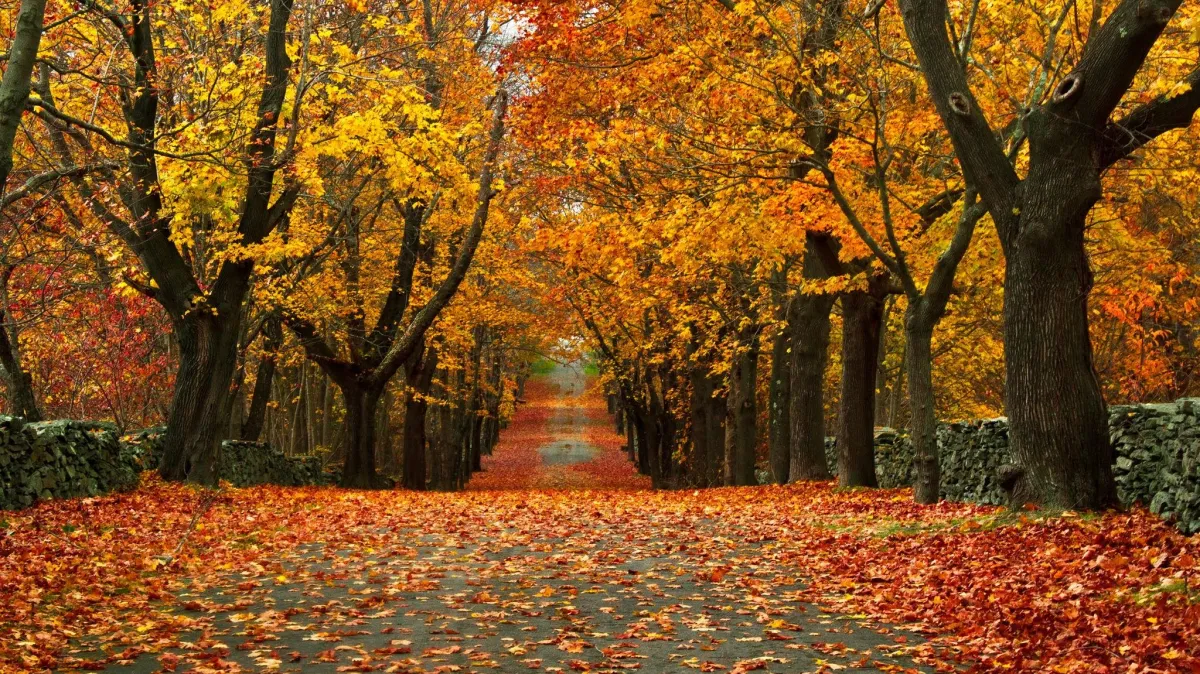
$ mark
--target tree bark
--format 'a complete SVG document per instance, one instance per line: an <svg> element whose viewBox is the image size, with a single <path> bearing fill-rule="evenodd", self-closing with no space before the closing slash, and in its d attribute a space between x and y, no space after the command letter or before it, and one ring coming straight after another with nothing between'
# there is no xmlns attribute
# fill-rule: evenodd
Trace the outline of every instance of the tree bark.
<svg viewBox="0 0 1200 674"><path fill-rule="evenodd" d="M639 472L652 478L652 483L656 478L652 470L649 447L653 446L652 431L649 427L652 423L647 413L639 407L633 412L636 459Z"/></svg>
<svg viewBox="0 0 1200 674"><path fill-rule="evenodd" d="M715 485L711 480L709 437L709 417L714 388L706 363L694 363L691 368L691 397L689 407L690 433L692 451L691 464L692 483L699 487L710 487Z"/></svg>
<svg viewBox="0 0 1200 674"><path fill-rule="evenodd" d="M1051 204L1070 192L1052 183L1029 184L1026 189L1045 199L1028 205L1030 219L1042 215L1048 223L1060 223L1059 227L1045 226L1045 231L1024 236L1022 244L1011 248L1006 258L1004 313L1005 317L1006 407L1010 423L1010 445L1014 460L1024 471L1021 492L1041 504L1065 508L1098 509L1118 505L1111 467L1114 459L1109 437L1107 411L1092 360L1087 304L1092 279L1084 246L1084 212L1068 217ZM1063 166L1063 179L1073 172Z"/></svg>
<svg viewBox="0 0 1200 674"><path fill-rule="evenodd" d="M637 459L636 444L637 440L636 438L635 423L633 419L630 402L622 395L622 415L624 423L624 433L626 440L626 450L629 461L636 464Z"/></svg>
<svg viewBox="0 0 1200 674"><path fill-rule="evenodd" d="M341 386L346 413L345 425L346 437L345 458L341 483L342 487L364 489L377 489L389 486L388 481L378 475L376 466L375 437L378 402L381 396L381 391L353 384Z"/></svg>
<svg viewBox="0 0 1200 674"><path fill-rule="evenodd" d="M883 308L882 293L873 288L866 291L854 291L843 294L842 376L837 435L839 485L845 487L877 487L874 456L874 411L876 374L878 365L879 335Z"/></svg>
<svg viewBox="0 0 1200 674"><path fill-rule="evenodd" d="M257 441L261 434L271 393L272 383L277 365L277 352L282 343L281 325L278 319L268 319L264 326L264 352L257 369L254 389L253 389L249 411L241 428L240 439L244 441Z"/></svg>
<svg viewBox="0 0 1200 674"><path fill-rule="evenodd" d="M239 312L235 309L224 315L198 311L186 318L174 321L174 331L179 350L179 363L164 441L164 454L159 472L165 480L186 480L215 487L219 479L220 446L225 425L219 421L228 418L232 402L230 387L236 365Z"/></svg>
<svg viewBox="0 0 1200 674"><path fill-rule="evenodd" d="M5 195L7 181L13 167L13 155L15 137L29 97L33 68L36 61L43 29L46 0L22 0L15 22L15 33L10 44L5 71L0 83L0 196Z"/></svg>
<svg viewBox="0 0 1200 674"><path fill-rule="evenodd" d="M456 376L447 370L443 375L441 387L443 400L436 414L438 430L436 446L433 452L432 488L442 491L454 491L462 485L463 423L463 400L454 393L462 383L461 370Z"/></svg>
<svg viewBox="0 0 1200 674"><path fill-rule="evenodd" d="M756 483L754 472L757 429L756 387L758 350L757 335L747 335L744 344L744 349L735 355L729 378L729 397L727 405L725 454L725 485L748 486Z"/></svg>
<svg viewBox="0 0 1200 674"><path fill-rule="evenodd" d="M789 416L791 425L790 442L789 481L830 479L830 473L825 454L824 389L830 337L830 312L835 301L833 295L811 295L799 294L791 301L789 327L791 339L790 389L791 395Z"/></svg>
<svg viewBox="0 0 1200 674"><path fill-rule="evenodd" d="M7 390L8 405L12 414L31 422L42 421L42 414L38 405L31 375L21 365L19 341L15 332L10 333L7 318L8 312L0 309L0 368L2 368Z"/></svg>
<svg viewBox="0 0 1200 674"><path fill-rule="evenodd" d="M910 437L914 452L914 499L917 503L930 504L938 502L940 495L940 467L936 434L937 423L932 376L932 327L923 315L923 302L910 303L906 316L906 368L908 377L910 417L909 425Z"/></svg>
<svg viewBox="0 0 1200 674"><path fill-rule="evenodd" d="M403 486L407 489L422 490L426 488L427 473L426 456L426 426L428 406L428 396L430 392L434 373L437 367L438 354L435 348L431 347L415 362L410 362L406 368L406 380L407 386L403 432Z"/></svg>
<svg viewBox="0 0 1200 674"><path fill-rule="evenodd" d="M769 454L772 481L777 484L787 484L790 474L791 452L791 423L790 419L791 393L791 328L785 322L775 337L772 350L772 365L769 389Z"/></svg>

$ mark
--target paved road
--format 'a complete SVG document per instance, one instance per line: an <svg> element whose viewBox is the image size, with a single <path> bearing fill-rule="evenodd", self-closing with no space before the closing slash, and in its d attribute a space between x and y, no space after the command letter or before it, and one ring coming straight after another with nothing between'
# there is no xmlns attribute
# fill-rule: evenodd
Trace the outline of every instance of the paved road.
<svg viewBox="0 0 1200 674"><path fill-rule="evenodd" d="M733 672L921 671L891 652L916 635L825 613L799 600L802 579L762 560L774 543L749 537L720 513L694 509L639 508L650 493L633 491L507 491L409 497L410 518L392 513L395 524L363 530L352 539L304 545L256 575L229 578L221 587L200 588L183 598L184 613L200 623L164 656L146 655L110 671L154 672L166 665L179 671L606 672L637 670L648 672L728 671ZM592 459L600 449L585 442L579 428L589 416L571 405L585 383L581 373L563 368L551 375L561 400L547 423L549 442L536 449L547 465L562 465Z"/></svg>

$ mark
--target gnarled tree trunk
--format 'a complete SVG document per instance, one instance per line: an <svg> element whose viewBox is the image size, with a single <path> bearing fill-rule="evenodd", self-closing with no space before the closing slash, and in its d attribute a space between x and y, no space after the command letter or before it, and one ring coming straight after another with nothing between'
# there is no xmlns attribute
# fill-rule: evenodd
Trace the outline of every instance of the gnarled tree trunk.
<svg viewBox="0 0 1200 674"><path fill-rule="evenodd" d="M228 313L197 311L188 317L174 322L174 332L179 351L179 363L164 441L164 452L160 472L164 479L189 481L214 486L218 483L220 447L226 426L223 422L230 414L232 399L230 388L236 366L240 314L239 307L229 309Z"/></svg>
<svg viewBox="0 0 1200 674"><path fill-rule="evenodd" d="M1075 170L1077 158L1067 155L1057 162L1037 162L1045 169L1031 172L1027 181L1024 219L1031 223L1006 254L1004 317L1006 376L1005 399L1010 425L1010 445L1014 460L1023 469L1021 493L1042 504L1068 508L1095 509L1118 505L1112 470L1114 459L1109 437L1107 410L1093 364L1087 307L1092 278L1084 245L1085 217L1091 205L1089 195L1100 192L1096 176Z"/></svg>

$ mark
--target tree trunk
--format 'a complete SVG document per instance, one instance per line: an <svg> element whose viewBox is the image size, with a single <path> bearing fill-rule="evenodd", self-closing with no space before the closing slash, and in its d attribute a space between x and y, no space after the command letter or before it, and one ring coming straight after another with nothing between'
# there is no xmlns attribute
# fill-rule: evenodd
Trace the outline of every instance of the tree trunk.
<svg viewBox="0 0 1200 674"><path fill-rule="evenodd" d="M636 464L636 444L635 427L629 402L623 395L622 397L622 417L624 425L624 434L626 438L626 450L629 461Z"/></svg>
<svg viewBox="0 0 1200 674"><path fill-rule="evenodd" d="M250 408L240 432L240 438L245 441L257 441L261 434L271 393L272 383L277 365L277 351L283 341L279 320L268 320L264 327L264 353L257 368L255 384L252 394Z"/></svg>
<svg viewBox="0 0 1200 674"><path fill-rule="evenodd" d="M15 334L10 334L6 319L9 314L5 311L0 311L0 367L2 367L7 390L8 405L12 414L31 422L42 421L42 415L37 403L31 375L23 369L21 364L19 342Z"/></svg>
<svg viewBox="0 0 1200 674"><path fill-rule="evenodd" d="M636 460L640 473L654 478L654 474L651 467L649 447L652 445L648 426L650 425L649 416L639 407L633 411Z"/></svg>
<svg viewBox="0 0 1200 674"><path fill-rule="evenodd" d="M837 439L839 485L845 487L877 487L874 456L874 411L876 374L878 365L879 336L882 314L882 295L873 289L868 291L853 291L842 295L843 319L841 399L839 409Z"/></svg>
<svg viewBox="0 0 1200 674"><path fill-rule="evenodd" d="M825 454L824 391L830 332L830 314L835 298L831 295L813 295L799 294L792 301L789 328L792 332L790 376L791 405L789 415L791 423L789 481L830 479L830 473Z"/></svg>
<svg viewBox="0 0 1200 674"><path fill-rule="evenodd" d="M46 0L23 0L16 16L15 31L9 49L5 72L0 83L0 197L7 193L6 184L13 165L12 155L14 142L29 96L33 68L36 60L42 34Z"/></svg>
<svg viewBox="0 0 1200 674"><path fill-rule="evenodd" d="M888 410L886 393L888 385L886 366L887 344L889 317L892 306L886 299L883 304L880 326L875 388L876 394L873 415L873 422L875 426L891 426L892 423L887 414Z"/></svg>
<svg viewBox="0 0 1200 674"><path fill-rule="evenodd" d="M503 395L503 362L498 354L493 357L492 367L486 399L485 411L487 415L484 420L483 437L483 453L490 455L498 441L500 405Z"/></svg>
<svg viewBox="0 0 1200 674"><path fill-rule="evenodd" d="M407 386L403 432L403 486L408 489L423 491L426 487L427 472L426 457L426 426L428 406L428 396L430 392L434 373L437 367L438 354L435 348L429 348L421 358L415 358L416 362L410 362L406 370Z"/></svg>
<svg viewBox="0 0 1200 674"><path fill-rule="evenodd" d="M755 389L757 374L757 337L751 337L744 350L736 355L729 376L729 398L727 404L724 478L727 485L744 486L755 484L754 469L757 415Z"/></svg>
<svg viewBox="0 0 1200 674"><path fill-rule="evenodd" d="M296 382L297 393L295 399L293 410L290 441L289 446L289 455L299 455L307 452L306 443L307 438L306 399L306 382L308 375L307 362L301 361L296 369L298 374Z"/></svg>
<svg viewBox="0 0 1200 674"><path fill-rule="evenodd" d="M790 473L791 452L790 445L791 424L790 417L791 379L790 368L791 360L790 327L785 324L780 326L778 333L775 337L772 352L772 365L769 389L769 454L772 481L777 484L787 484Z"/></svg>
<svg viewBox="0 0 1200 674"><path fill-rule="evenodd" d="M910 300L910 304L905 316L906 336L906 353L905 362L909 381L910 437L914 452L914 499L917 503L930 504L937 503L940 496L940 469L936 433L937 424L932 377L932 325L923 315L923 303Z"/></svg>
<svg viewBox="0 0 1200 674"><path fill-rule="evenodd" d="M461 481L461 463L463 440L463 417L461 396L455 400L454 393L457 387L450 372L443 372L442 390L443 403L439 406L436 415L438 426L437 445L433 453L434 458L432 474L432 488L442 491L451 491L459 488ZM461 371L458 378L461 385Z"/></svg>
<svg viewBox="0 0 1200 674"><path fill-rule="evenodd" d="M674 459L675 437L677 430L677 423L675 417L667 411L659 413L659 432L658 439L660 482L661 488L674 488L678 486L679 480L679 472L677 468L677 463Z"/></svg>
<svg viewBox="0 0 1200 674"><path fill-rule="evenodd" d="M160 473L165 480L184 480L212 486L218 483L220 447L232 401L230 387L236 366L238 325L240 314L236 309L223 314L196 311L190 318L174 321L174 330L179 350L179 363L164 443Z"/></svg>
<svg viewBox="0 0 1200 674"><path fill-rule="evenodd" d="M889 423L894 427L899 427L901 419L900 410L901 406L901 402L905 395L905 385L907 369L907 360L908 356L906 343L901 353L901 363L889 392L889 410L888 415Z"/></svg>
<svg viewBox="0 0 1200 674"><path fill-rule="evenodd" d="M376 465L375 438L376 413L381 391L369 389L355 384L341 386L346 411L345 426L346 439L345 456L341 485L348 488L373 489L387 487L387 481L378 475Z"/></svg>
<svg viewBox="0 0 1200 674"><path fill-rule="evenodd" d="M710 480L709 459L710 453L709 444L709 418L713 388L711 379L705 364L693 364L690 372L691 384L691 397L689 407L690 435L692 452L691 461L691 480L694 485L700 487L714 486Z"/></svg>
<svg viewBox="0 0 1200 674"><path fill-rule="evenodd" d="M644 453L646 470L651 479L652 486L657 489L662 487L662 476L660 462L660 431L657 414L652 408L645 416L643 424L645 443L638 449Z"/></svg>
<svg viewBox="0 0 1200 674"><path fill-rule="evenodd" d="M1010 445L1014 461L1024 470L1018 500L1032 500L1040 504L1075 509L1100 509L1118 505L1112 471L1113 453L1110 445L1106 405L1094 370L1086 301L1093 281L1084 246L1084 215L1066 216L1059 211L1062 207L1059 190L1036 197L1050 189L1031 182L1022 220L1045 223L1045 231L1026 233L1018 244L1010 247L1006 259L1004 314L1005 318L1006 406L1010 424Z"/></svg>
<svg viewBox="0 0 1200 674"><path fill-rule="evenodd" d="M706 483L711 486L719 486L723 482L726 427L726 412L728 404L728 394L726 390L716 391L717 387L716 379L709 375L709 386L717 393L709 398L707 418L708 426L707 431L708 439L706 443L708 450L708 454L705 460L705 475Z"/></svg>

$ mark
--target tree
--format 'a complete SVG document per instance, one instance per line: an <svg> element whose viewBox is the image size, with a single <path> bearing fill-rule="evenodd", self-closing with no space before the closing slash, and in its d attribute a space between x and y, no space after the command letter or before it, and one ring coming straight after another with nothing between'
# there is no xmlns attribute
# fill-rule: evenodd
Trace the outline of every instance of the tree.
<svg viewBox="0 0 1200 674"><path fill-rule="evenodd" d="M18 196L8 191L7 184L13 165L14 142L30 93L32 75L43 30L46 0L22 0L16 19L16 31L8 53L8 64L0 83L0 212ZM14 412L32 421L40 421L40 413L34 395L31 376L22 368L15 333L10 332L7 302L0 309L0 365ZM26 191L39 182L36 176L22 190ZM11 269L4 273L4 287L7 288Z"/></svg>
<svg viewBox="0 0 1200 674"><path fill-rule="evenodd" d="M1088 37L1077 62L1054 87L1046 100L1036 100L1019 122L1028 145L1028 171L1020 178L970 85L959 55L946 33L951 14L945 0L905 0L900 4L905 27L938 113L948 131L968 183L976 188L995 225L1005 254L1005 306L1006 406L1016 470L1011 473L1017 499L1066 508L1102 509L1117 504L1105 404L1093 363L1087 300L1094 280L1084 243L1088 214L1102 195L1101 176L1113 164L1168 130L1187 126L1200 103L1200 69L1187 74L1178 89L1170 90L1113 120L1112 115L1133 84L1146 59L1181 4L1181 0L1122 0Z"/></svg>
<svg viewBox="0 0 1200 674"><path fill-rule="evenodd" d="M151 281L140 287L162 305L171 318L180 361L164 441L164 456L160 471L164 478L216 484L219 445L225 433L232 400L229 394L235 367L244 301L250 288L255 261L238 253L220 259L211 278L197 267L184 241L191 230L173 213L170 188L178 185L165 181L158 162L162 155L186 161L187 155L161 149L165 136L179 135L178 127L164 134L172 121L193 101L184 96L163 98L175 69L161 70L155 30L166 30L150 3L132 0L127 14L91 5L88 9L117 34L131 62L112 81L128 133L124 140L58 106L48 77L38 89L37 111L46 126L60 166L72 166L75 153L95 154L89 134L126 151L127 176L108 170L100 175L116 187L117 199L82 175L73 182L90 212L136 253ZM233 216L231 246L252 247L262 243L291 210L301 190L294 182L275 195L275 178L282 165L274 149L288 87L292 62L287 52L287 28L292 10L292 0L271 0L266 21L259 94L244 146L244 185ZM200 215L201 227L212 224L211 214ZM179 90L194 91L184 82L177 82ZM86 59L86 50L71 55ZM192 156L212 156L210 150Z"/></svg>

